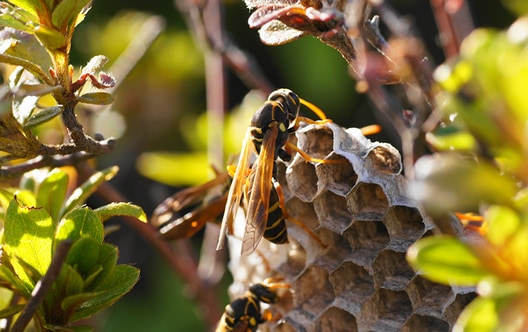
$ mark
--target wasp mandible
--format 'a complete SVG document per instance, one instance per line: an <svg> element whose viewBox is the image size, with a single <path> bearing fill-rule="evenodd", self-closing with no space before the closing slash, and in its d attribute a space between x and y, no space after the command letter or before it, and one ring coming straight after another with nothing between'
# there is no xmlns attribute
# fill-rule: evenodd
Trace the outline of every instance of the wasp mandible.
<svg viewBox="0 0 528 332"><path fill-rule="evenodd" d="M290 289L290 285L275 278L269 278L260 283L250 286L249 291L243 296L236 299L226 306L225 311L221 318L216 330L216 332L225 332L229 331L238 332L242 332L257 331L258 325L264 322L279 319L275 317L268 311L261 312L261 302L269 304L277 303L281 298L278 293L279 289Z"/></svg>
<svg viewBox="0 0 528 332"><path fill-rule="evenodd" d="M246 217L247 221L242 244L242 254L249 254L255 250L264 235L267 225L274 220L269 220L270 204L270 196L275 189L273 184L276 171L275 161L279 158L288 161L291 157L292 150L299 152L307 160L317 162L325 162L322 160L309 157L292 144L287 143L288 135L298 129L300 119L306 119L299 116L301 104L309 108L324 121L329 121L321 110L314 105L300 98L292 91L288 89L279 89L272 92L265 103L253 116L246 134L228 195L217 248L222 249L226 234L240 204L241 197L245 193L247 201ZM252 165L250 160L253 151L257 153L257 158ZM271 198L272 207L276 203L275 198Z"/></svg>

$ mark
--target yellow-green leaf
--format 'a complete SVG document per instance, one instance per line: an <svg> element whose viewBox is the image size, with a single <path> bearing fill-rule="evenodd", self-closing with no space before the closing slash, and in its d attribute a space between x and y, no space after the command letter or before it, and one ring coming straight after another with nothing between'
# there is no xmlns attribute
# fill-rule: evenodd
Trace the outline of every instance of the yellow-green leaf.
<svg viewBox="0 0 528 332"><path fill-rule="evenodd" d="M410 247L407 255L407 259L414 268L422 272L428 278L434 281L446 284L461 285L459 286L475 285L484 278L490 274L479 259L466 244L455 238L446 236L439 237L431 237L420 240Z"/></svg>
<svg viewBox="0 0 528 332"><path fill-rule="evenodd" d="M44 275L48 268L51 261L52 253L52 245L54 230L51 217L45 209L33 206L25 206L19 203L16 197L11 202L7 210L3 238L5 252L11 257L16 257L32 267L42 275ZM12 260L12 264L15 271L18 274L22 281L28 284L33 284L29 273L25 268L18 260Z"/></svg>
<svg viewBox="0 0 528 332"><path fill-rule="evenodd" d="M94 211L99 217L103 222L112 217L117 216L128 216L136 218L142 222L146 222L147 218L145 213L142 208L136 205L130 203L118 202L114 202L101 207L94 210Z"/></svg>

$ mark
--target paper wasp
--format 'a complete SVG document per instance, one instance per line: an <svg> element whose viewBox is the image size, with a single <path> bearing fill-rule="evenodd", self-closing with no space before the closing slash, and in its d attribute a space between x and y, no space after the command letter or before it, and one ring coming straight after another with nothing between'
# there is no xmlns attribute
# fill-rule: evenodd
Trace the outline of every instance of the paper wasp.
<svg viewBox="0 0 528 332"><path fill-rule="evenodd" d="M280 193L275 186L276 162L277 158L287 161L291 158L292 149L302 155L306 160L316 162L324 162L323 160L312 158L287 141L289 134L298 129L300 119L309 122L315 121L299 117L301 103L316 113L324 121L329 121L321 110L314 105L300 98L293 91L286 89L279 89L272 92L265 103L253 116L246 134L228 195L217 249L221 249L225 240L226 233L238 209L242 195L245 194L247 202L246 216L247 220L242 245L242 254L249 254L255 250L266 231L266 225L273 221L270 217L270 211L277 201L281 206L281 217L286 216ZM257 153L257 160L250 166L250 159L253 150ZM277 197L273 194L273 190L277 190ZM285 228L285 224L274 226Z"/></svg>
<svg viewBox="0 0 528 332"><path fill-rule="evenodd" d="M181 190L161 203L154 211L149 222L159 230L160 237L165 240L176 240L191 237L203 228L208 221L213 221L223 213L227 199L227 189L232 179L227 172L220 173L216 171L216 177L210 181L200 185Z"/></svg>
<svg viewBox="0 0 528 332"><path fill-rule="evenodd" d="M257 331L258 325L268 321L276 320L280 317L273 317L270 311L261 312L261 302L269 304L277 303L280 299L278 292L279 289L289 289L290 285L274 278L269 278L260 283L250 286L249 291L243 296L236 299L227 305L223 314L217 327L216 332L225 332L229 331L238 332L242 332Z"/></svg>

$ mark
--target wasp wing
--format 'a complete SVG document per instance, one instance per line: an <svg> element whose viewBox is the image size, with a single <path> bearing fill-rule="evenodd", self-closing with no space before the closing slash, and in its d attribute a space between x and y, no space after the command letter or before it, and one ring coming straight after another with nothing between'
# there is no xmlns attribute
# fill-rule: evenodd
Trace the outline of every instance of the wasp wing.
<svg viewBox="0 0 528 332"><path fill-rule="evenodd" d="M248 202L246 226L242 244L242 255L247 255L251 253L255 250L263 236L267 222L269 209L269 202L275 158L275 152L278 134L278 128L277 123L273 123L273 125L267 129L264 135L260 152L252 171L254 172Z"/></svg>
<svg viewBox="0 0 528 332"><path fill-rule="evenodd" d="M224 244L228 228L233 220L240 205L240 201L243 191L243 187L245 183L245 175L248 174L250 156L252 151L251 147L252 145L250 129L248 128L244 139L242 148L238 162L228 194L224 214L222 220L218 243L217 244L217 250L222 249Z"/></svg>

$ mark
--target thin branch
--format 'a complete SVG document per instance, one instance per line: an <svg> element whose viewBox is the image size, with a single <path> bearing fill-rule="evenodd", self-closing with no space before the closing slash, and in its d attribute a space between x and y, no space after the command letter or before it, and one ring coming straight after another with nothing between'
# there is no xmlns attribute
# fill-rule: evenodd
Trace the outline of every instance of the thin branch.
<svg viewBox="0 0 528 332"><path fill-rule="evenodd" d="M50 265L45 275L37 283L28 302L18 318L15 322L10 332L22 332L29 323L40 305L51 288L53 283L59 275L62 266L72 245L72 240L65 240L58 244Z"/></svg>

